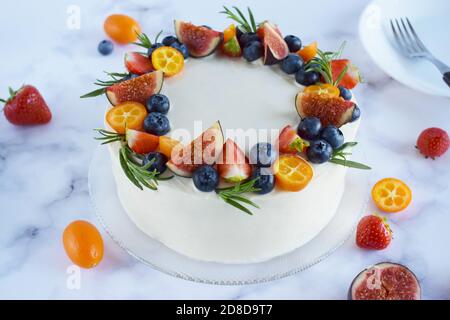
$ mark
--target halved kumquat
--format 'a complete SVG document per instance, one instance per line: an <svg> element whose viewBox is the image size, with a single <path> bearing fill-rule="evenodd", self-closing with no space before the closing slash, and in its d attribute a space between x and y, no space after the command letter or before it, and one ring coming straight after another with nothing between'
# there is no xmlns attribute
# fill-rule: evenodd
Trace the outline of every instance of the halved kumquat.
<svg viewBox="0 0 450 320"><path fill-rule="evenodd" d="M159 145L158 150L170 159L172 158L172 153L175 147L178 146L182 146L181 142L178 140L165 136L160 136L159 139Z"/></svg>
<svg viewBox="0 0 450 320"><path fill-rule="evenodd" d="M274 169L276 184L279 188L288 191L299 191L306 187L312 179L313 175L313 169L309 163L302 158L296 155L281 155L274 164Z"/></svg>
<svg viewBox="0 0 450 320"><path fill-rule="evenodd" d="M337 87L330 84L316 84L318 85L314 85L306 87L304 91L306 93L314 93L320 95L327 95L339 97L340 95L340 91Z"/></svg>
<svg viewBox="0 0 450 320"><path fill-rule="evenodd" d="M312 44L305 46L296 53L301 56L305 63L310 61L311 60L315 57L316 57L318 50L318 44L317 42L313 42Z"/></svg>
<svg viewBox="0 0 450 320"><path fill-rule="evenodd" d="M130 129L139 130L142 128L144 120L147 115L147 110L145 106L140 103L134 102L126 102L121 104L120 104L113 107L107 112L106 116L106 120L110 127L120 134L125 134L126 128Z"/></svg>
<svg viewBox="0 0 450 320"><path fill-rule="evenodd" d="M172 76L177 74L183 70L184 64L184 58L182 54L176 49L167 46L163 46L155 50L152 54L151 58L153 66L156 70L161 70L167 76Z"/></svg>
<svg viewBox="0 0 450 320"><path fill-rule="evenodd" d="M372 189L372 197L377 207L381 210L385 212L392 213L402 211L408 207L412 199L412 193L410 188L402 181L398 179L392 178L386 178L377 182Z"/></svg>

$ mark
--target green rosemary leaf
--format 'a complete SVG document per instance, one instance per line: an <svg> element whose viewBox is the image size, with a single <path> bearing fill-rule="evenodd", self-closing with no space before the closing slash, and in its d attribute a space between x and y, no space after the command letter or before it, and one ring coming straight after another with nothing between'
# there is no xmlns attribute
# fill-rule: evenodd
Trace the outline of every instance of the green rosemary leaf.
<svg viewBox="0 0 450 320"><path fill-rule="evenodd" d="M102 88L95 90L86 94L81 96L80 98L87 98L94 97L104 94L106 92L106 88Z"/></svg>
<svg viewBox="0 0 450 320"><path fill-rule="evenodd" d="M242 202L246 203L256 208L261 208L258 205L247 198L239 195L231 195L227 198Z"/></svg>
<svg viewBox="0 0 450 320"><path fill-rule="evenodd" d="M333 158L329 160L329 161L333 163L345 166L352 168L360 169L365 170L369 170L372 168L368 166L361 163L355 162L355 161Z"/></svg>
<svg viewBox="0 0 450 320"><path fill-rule="evenodd" d="M248 7L247 9L253 31L254 32L256 33L257 31L257 26L255 21L254 16L250 8Z"/></svg>
<svg viewBox="0 0 450 320"><path fill-rule="evenodd" d="M253 215L253 213L247 208L242 205L236 201L229 198L224 198L224 201L229 204L246 213L250 215Z"/></svg>
<svg viewBox="0 0 450 320"><path fill-rule="evenodd" d="M131 182L141 190L143 190L143 188L142 186L134 176L130 170L127 163L127 155L125 154L125 150L123 147L120 151L119 157L121 166L125 174Z"/></svg>
<svg viewBox="0 0 450 320"><path fill-rule="evenodd" d="M159 177L159 176L155 178L159 181L165 181L173 179L175 176L176 175L170 175L172 176L164 177Z"/></svg>
<svg viewBox="0 0 450 320"><path fill-rule="evenodd" d="M334 151L334 153L338 153L348 148L356 146L359 143L355 142L347 142L345 143Z"/></svg>
<svg viewBox="0 0 450 320"><path fill-rule="evenodd" d="M163 30L162 30L156 35L154 43L157 43L159 39L159 38L163 32Z"/></svg>

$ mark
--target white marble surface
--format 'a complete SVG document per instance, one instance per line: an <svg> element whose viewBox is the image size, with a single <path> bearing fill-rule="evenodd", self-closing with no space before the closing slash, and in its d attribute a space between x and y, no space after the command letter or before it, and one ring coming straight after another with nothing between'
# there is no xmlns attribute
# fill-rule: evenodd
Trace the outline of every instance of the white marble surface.
<svg viewBox="0 0 450 320"><path fill-rule="evenodd" d="M265 284L236 287L224 287L198 284L172 278L149 268L126 254L105 234L105 258L98 268L81 272L81 289L68 290L66 270L70 263L62 248L61 237L64 227L73 219L86 219L99 226L90 205L87 187L87 175L90 159L97 144L92 138L92 128L102 125L103 99L80 100L78 96L92 88L91 82L105 70L122 70L122 54L131 48L117 46L112 56L102 57L96 51L97 43L104 38L102 23L107 14L118 12L128 13L140 21L145 32L154 34L161 29L171 30L172 19L176 17L223 28L226 22L217 12L232 1L114 1L34 1L16 0L2 3L0 40L2 44L0 55L2 76L0 80L0 96L6 96L8 86L18 87L23 83L36 84L53 110L53 120L49 125L30 128L13 127L1 116L0 128L0 298L99 298L154 299L158 298L269 299L345 299L348 286L355 274L368 265L387 260L405 264L415 271L422 285L424 299L450 299L450 255L448 251L450 222L449 155L435 161L422 159L413 148L420 130L430 126L438 126L450 131L450 101L415 92L392 80L372 63L360 44L357 33L358 17L367 2L358 0L347 1L319 0L313 3L279 0L276 7L270 1L233 1L240 6L250 5L258 17L276 20L284 32L299 34L305 42L318 40L322 48L335 49L344 40L349 41L346 53L362 70L366 83L356 90L365 118L359 134L359 142L364 146L368 161L373 166L371 182L387 176L399 177L410 185L414 193L413 203L406 212L391 216L394 239L392 244L386 251L368 252L357 248L352 239L326 260L306 271L285 279ZM67 9L72 3L81 7L81 30L70 30L66 27ZM368 211L376 211L371 203Z"/></svg>

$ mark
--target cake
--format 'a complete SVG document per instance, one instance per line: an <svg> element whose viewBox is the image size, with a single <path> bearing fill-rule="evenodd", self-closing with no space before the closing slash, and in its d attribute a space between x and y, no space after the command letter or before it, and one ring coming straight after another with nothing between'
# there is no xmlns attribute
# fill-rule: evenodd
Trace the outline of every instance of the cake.
<svg viewBox="0 0 450 320"><path fill-rule="evenodd" d="M316 88L301 85L285 71L290 67L266 66L271 60L286 60L289 52L283 53L272 49L270 42L265 40L270 30L263 34L262 58L249 63L243 59L228 57L225 44L234 39L225 31L225 37L207 47L211 52L201 53L189 40L176 23L179 42L201 59L189 59L182 65L182 71L171 77L166 76L163 85L152 83L150 92L170 98L170 132L155 134L144 121L144 127L135 126L136 132L148 131L144 134L169 136L175 140L180 140L179 149L185 150L190 141L214 123L219 127L223 135L220 146L226 141L233 141L245 155L245 165L252 168L254 174L235 181L220 179L220 185L214 187L217 192L206 192L195 183L195 174L204 164L195 165L187 175L194 175L194 179L176 176L171 179L158 182L157 176L150 176L150 188L142 187L139 179L134 179L124 167L124 161L128 161L126 152L133 152L128 135L129 126L122 132L109 122L111 111L122 103L118 90L109 90L115 94L107 96L115 106L107 110L105 130L101 131L103 138L108 141L113 175L116 183L118 197L126 213L141 231L180 254L203 261L238 264L264 261L290 252L304 245L320 233L335 215L345 189L345 179L348 166L364 168L364 166L347 160L343 154L335 156L342 144L336 145L332 155L328 155L327 161L320 161L309 152L313 143L294 135L309 146L285 155L282 149L278 150L276 164L280 168L281 159L293 159L301 162L311 175L296 192L287 191L280 182L284 174L275 164L267 168L275 177L276 187L272 187L267 194L248 193L241 204L257 204L259 208L239 210L239 206L232 206L217 195L222 186L235 185L239 186L249 180L256 186L260 178L253 179L258 163L248 164L253 141L249 143L249 134L257 133L256 142L279 146L281 141L280 129L296 127L301 118L317 118L323 123L340 129L347 142L354 141L359 125L359 111L354 100L343 96L350 91L322 92L328 90L337 90L336 86L315 84ZM146 162L139 162L143 156L131 158L132 166L145 166ZM277 30L275 40L281 39L287 49L289 43L285 42ZM179 173L174 165L170 166L166 172ZM207 27L194 27L203 32L213 31ZM210 170L220 169L220 164L210 164ZM288 180L292 178L295 167L289 172ZM153 67L158 66L152 54ZM324 142L329 149L333 143ZM266 27L278 30L273 24ZM238 139L246 134L248 139ZM159 78L153 70L155 80ZM162 152L154 146L155 152Z"/></svg>

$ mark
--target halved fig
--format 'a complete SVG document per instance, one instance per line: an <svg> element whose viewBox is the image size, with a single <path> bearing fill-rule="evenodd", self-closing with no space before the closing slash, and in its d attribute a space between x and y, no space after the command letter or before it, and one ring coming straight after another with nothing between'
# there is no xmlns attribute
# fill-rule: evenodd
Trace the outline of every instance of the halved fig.
<svg viewBox="0 0 450 320"><path fill-rule="evenodd" d="M295 99L296 110L301 118L310 117L316 117L320 119L322 126L335 125L333 126L339 127L351 121L353 112L356 106L354 102L344 100L343 98L324 94L299 92Z"/></svg>
<svg viewBox="0 0 450 320"><path fill-rule="evenodd" d="M150 96L160 92L164 80L163 71L156 71L112 85L106 89L106 94L108 99L113 106L121 103L130 101L134 102L138 102L145 105L146 102Z"/></svg>
<svg viewBox="0 0 450 320"><path fill-rule="evenodd" d="M353 281L350 287L348 295L348 300L421 300L421 292L420 285L414 273L405 266L395 263L383 262L368 268L359 273Z"/></svg>
<svg viewBox="0 0 450 320"><path fill-rule="evenodd" d="M167 162L167 166L174 174L185 177L191 177L195 169L205 164L213 165L221 154L224 142L223 132L220 123L218 121L210 127L188 145L173 152L170 161Z"/></svg>
<svg viewBox="0 0 450 320"><path fill-rule="evenodd" d="M289 53L289 49L285 41L282 36L280 31L277 26L268 21L266 21L261 24L258 31L258 35L263 39L264 55L263 60L264 64L268 65L272 65L285 58L286 58Z"/></svg>
<svg viewBox="0 0 450 320"><path fill-rule="evenodd" d="M203 57L207 56L211 54L216 50L220 43L222 38L221 32L216 31L209 28L205 26L196 26L191 23L175 20L175 32L178 40L186 45L192 57Z"/></svg>

